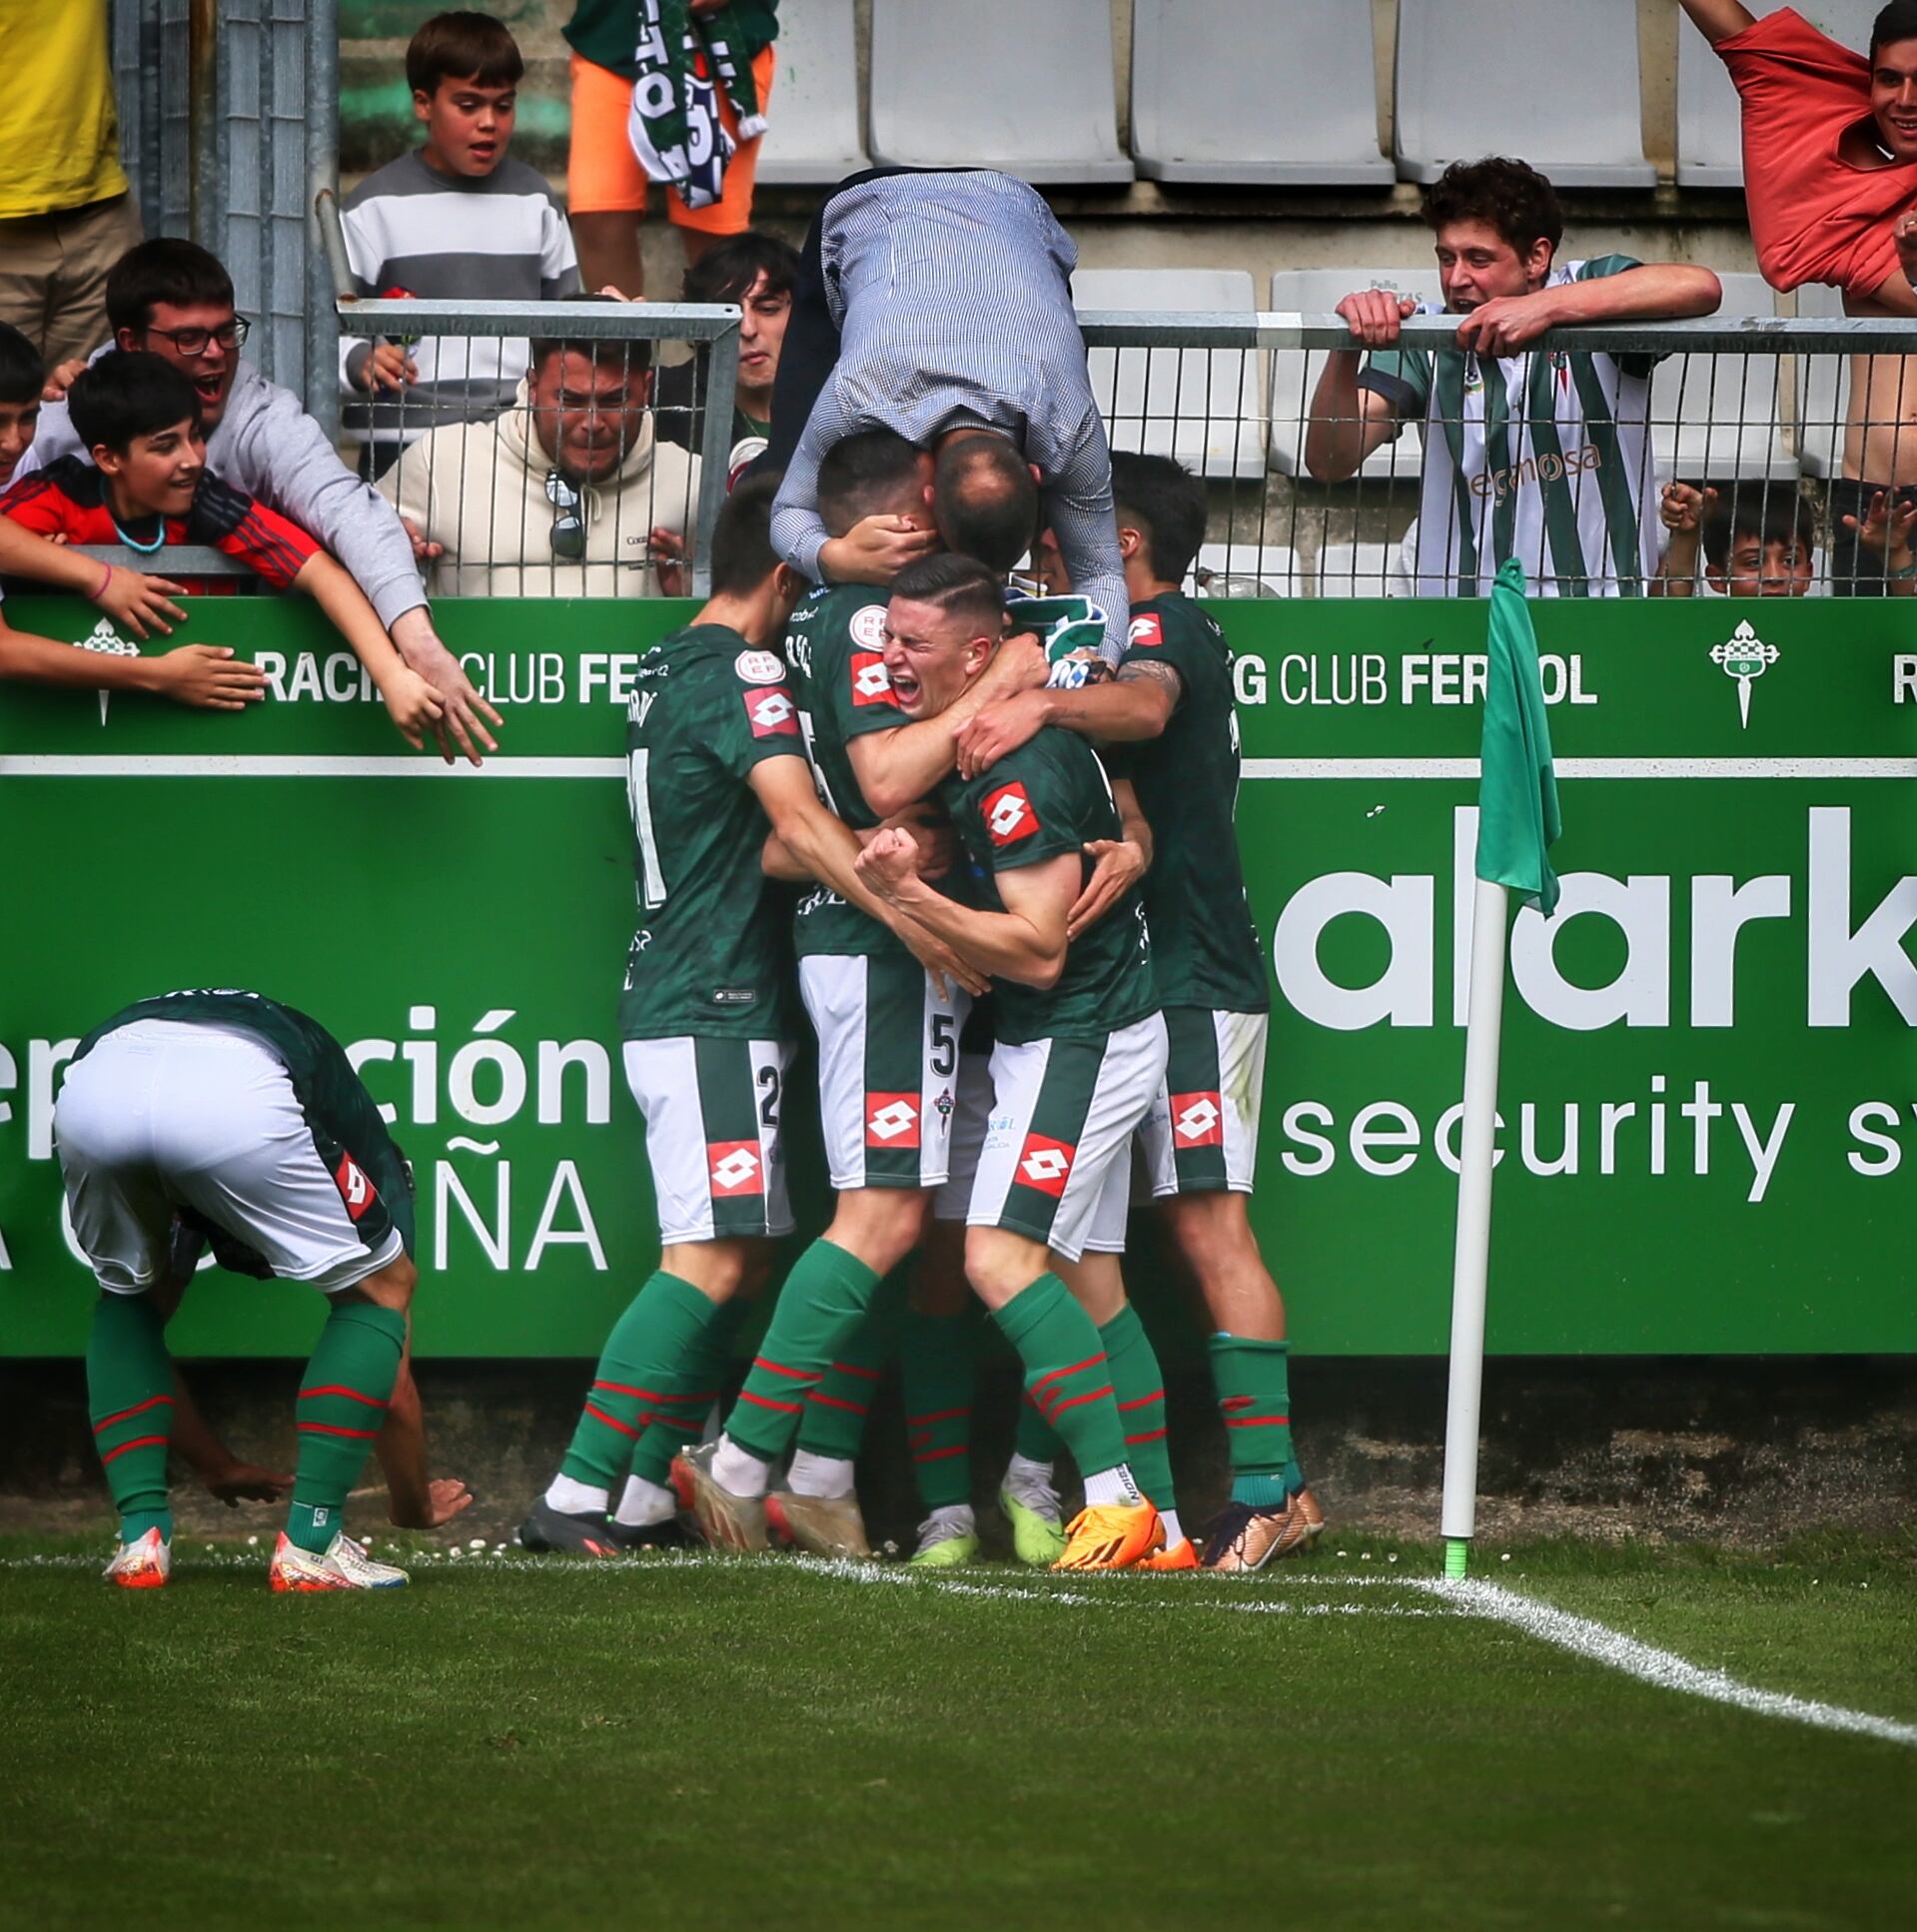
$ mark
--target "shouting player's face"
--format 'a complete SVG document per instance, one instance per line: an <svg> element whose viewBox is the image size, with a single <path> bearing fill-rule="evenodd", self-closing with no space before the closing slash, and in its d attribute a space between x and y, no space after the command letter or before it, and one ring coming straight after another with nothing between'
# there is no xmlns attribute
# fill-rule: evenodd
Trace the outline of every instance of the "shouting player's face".
<svg viewBox="0 0 1917 1932"><path fill-rule="evenodd" d="M651 372L629 368L621 344L607 343L596 358L570 350L546 356L534 370L530 389L535 435L547 458L573 483L599 483L616 473L639 433L651 389Z"/></svg>
<svg viewBox="0 0 1917 1932"><path fill-rule="evenodd" d="M976 624L962 614L948 613L934 602L894 596L887 607L883 654L893 696L906 715L915 719L937 716L957 700L990 660L998 639L980 634Z"/></svg>
<svg viewBox="0 0 1917 1932"><path fill-rule="evenodd" d="M1917 161L1917 39L1886 42L1873 49L1870 91L1872 112L1883 144L1896 162Z"/></svg>
<svg viewBox="0 0 1917 1932"><path fill-rule="evenodd" d="M119 507L136 513L183 516L190 512L196 487L205 470L205 440L190 418L155 434L133 438L123 454L98 449L94 454L103 472L112 479Z"/></svg>
<svg viewBox="0 0 1917 1932"><path fill-rule="evenodd" d="M118 336L120 347L152 351L164 357L184 374L200 398L203 430L210 436L222 418L238 365L239 345L245 335L230 304L197 303L181 306L157 301L145 331L121 330Z"/></svg>
<svg viewBox="0 0 1917 1932"><path fill-rule="evenodd" d="M1475 220L1447 223L1437 231L1435 249L1446 311L1465 314L1493 299L1521 297L1539 289L1548 275L1552 250L1549 242L1539 241L1522 255L1491 225Z"/></svg>

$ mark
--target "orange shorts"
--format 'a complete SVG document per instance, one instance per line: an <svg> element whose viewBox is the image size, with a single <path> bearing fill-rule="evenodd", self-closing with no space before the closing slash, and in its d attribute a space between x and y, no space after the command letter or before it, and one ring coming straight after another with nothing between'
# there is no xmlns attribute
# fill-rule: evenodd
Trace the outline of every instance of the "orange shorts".
<svg viewBox="0 0 1917 1932"><path fill-rule="evenodd" d="M571 128L567 178L568 211L574 215L607 212L644 213L649 181L633 153L627 131L632 91L631 81L573 53L571 57ZM744 232L749 225L760 138L740 144L725 170L722 196L716 204L690 211L673 189L665 190L668 217L675 226L711 234L730 235ZM770 99L775 69L775 45L767 45L754 59L752 68L762 112ZM737 117L728 99L720 98L723 125L736 137Z"/></svg>

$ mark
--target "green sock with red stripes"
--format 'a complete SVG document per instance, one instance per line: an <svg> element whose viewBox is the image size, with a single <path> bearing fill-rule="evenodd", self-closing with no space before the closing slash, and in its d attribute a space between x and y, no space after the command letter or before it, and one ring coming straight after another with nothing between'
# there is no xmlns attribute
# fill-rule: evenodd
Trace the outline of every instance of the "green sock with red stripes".
<svg viewBox="0 0 1917 1932"><path fill-rule="evenodd" d="M1027 1392L1070 1450L1084 1479L1125 1466L1124 1427L1116 1407L1110 1370L1097 1328L1057 1275L1047 1272L993 1314L997 1324L1018 1353L1024 1367Z"/></svg>
<svg viewBox="0 0 1917 1932"><path fill-rule="evenodd" d="M172 1362L164 1342L164 1324L148 1297L103 1294L95 1308L86 1359L90 1415L97 1449L114 1502L121 1515L121 1540L132 1542L156 1525L169 1540L173 1529L167 1473L167 1457L174 1403Z"/></svg>
<svg viewBox="0 0 1917 1932"><path fill-rule="evenodd" d="M565 1477L607 1491L624 1475L650 1425L673 1407L682 1374L717 1317L717 1305L690 1283L659 1270L651 1275L614 1326L603 1349L575 1431L559 1469ZM698 1439L697 1424L682 1441Z"/></svg>
<svg viewBox="0 0 1917 1932"><path fill-rule="evenodd" d="M834 1355L807 1401L796 1439L800 1451L837 1460L855 1460L861 1449L872 1400L884 1369L896 1350L903 1313L907 1271L902 1266L879 1282L862 1322Z"/></svg>
<svg viewBox="0 0 1917 1932"><path fill-rule="evenodd" d="M1125 1454L1142 1491L1162 1513L1176 1509L1165 1413L1163 1375L1154 1349L1134 1307L1129 1304L1096 1332L1106 1351L1115 1399L1124 1430Z"/></svg>
<svg viewBox="0 0 1917 1932"><path fill-rule="evenodd" d="M938 1317L907 1309L901 1338L900 1365L908 1444L917 1487L925 1512L972 1502L972 1479L969 1452L970 1418L974 1392L978 1321L976 1308Z"/></svg>
<svg viewBox="0 0 1917 1932"><path fill-rule="evenodd" d="M1215 1388L1226 1429L1232 1475L1231 1500L1262 1508L1282 1508L1288 1493L1304 1486L1294 1457L1289 1413L1289 1343L1214 1334L1209 1343Z"/></svg>
<svg viewBox="0 0 1917 1932"><path fill-rule="evenodd" d="M699 1442L712 1406L722 1396L738 1330L750 1304L738 1296L715 1308L712 1318L684 1351L679 1372L662 1401L648 1410L641 1410L642 1434L630 1456L630 1474L660 1487L668 1486L671 1461L685 1445Z"/></svg>
<svg viewBox="0 0 1917 1932"><path fill-rule="evenodd" d="M296 1405L298 1449L287 1535L299 1548L321 1554L343 1527L344 1503L379 1434L397 1378L407 1336L405 1315L363 1300L335 1300L308 1366Z"/></svg>
<svg viewBox="0 0 1917 1932"><path fill-rule="evenodd" d="M736 1402L726 1421L726 1436L733 1445L769 1464L785 1450L805 1416L809 1398L835 1360L841 1360L874 1297L880 1278L858 1259L821 1236L801 1256L782 1286L774 1316Z"/></svg>
<svg viewBox="0 0 1917 1932"><path fill-rule="evenodd" d="M1049 1464L1055 1463L1063 1448L1060 1438L1028 1393L1021 1400L1015 1432L1015 1452L1030 1461Z"/></svg>

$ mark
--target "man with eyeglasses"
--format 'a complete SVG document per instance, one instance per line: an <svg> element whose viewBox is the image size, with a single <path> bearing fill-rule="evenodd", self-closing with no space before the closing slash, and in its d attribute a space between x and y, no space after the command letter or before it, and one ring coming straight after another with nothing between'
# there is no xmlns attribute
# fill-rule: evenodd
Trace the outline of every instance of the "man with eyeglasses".
<svg viewBox="0 0 1917 1932"><path fill-rule="evenodd" d="M215 256L192 242L163 238L141 244L126 253L107 277L106 302L115 347L156 352L184 372L199 398L211 472L311 532L353 574L405 659L443 698L446 712L434 731L449 762L461 751L476 764L496 745L487 728L500 722L497 712L477 692L434 628L411 538L391 507L344 466L323 431L292 392L272 383L239 357L251 325L235 311L233 282ZM86 456L63 401L45 406L32 448L15 473L16 479L67 455Z"/></svg>
<svg viewBox="0 0 1917 1932"><path fill-rule="evenodd" d="M376 485L435 558L432 581L436 593L466 596L637 596L681 593L687 540L696 520L700 462L654 434L650 345L632 341L552 338L533 341L530 368L512 406L495 419L435 429L408 449Z"/></svg>

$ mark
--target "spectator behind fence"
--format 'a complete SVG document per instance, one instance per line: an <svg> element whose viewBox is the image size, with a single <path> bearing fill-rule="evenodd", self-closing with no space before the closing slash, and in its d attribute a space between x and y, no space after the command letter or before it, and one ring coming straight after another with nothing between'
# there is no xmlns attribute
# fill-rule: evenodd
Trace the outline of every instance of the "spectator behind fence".
<svg viewBox="0 0 1917 1932"><path fill-rule="evenodd" d="M45 537L76 545L124 543L153 554L170 545L208 545L243 561L273 589L300 589L315 599L370 673L397 726L416 748L443 706L428 684L404 664L371 605L347 572L298 525L223 483L208 470L199 395L179 370L155 353L114 351L99 359L76 379L67 399L73 425L92 461L66 456L16 483L0 498L0 513Z"/></svg>
<svg viewBox="0 0 1917 1932"><path fill-rule="evenodd" d="M1811 504L1790 485L1733 491L1726 502L1715 487L1678 482L1665 484L1660 497L1659 518L1669 537L1658 575L1651 585L1651 595L1678 597L1696 594L1744 596L1803 596L1815 590L1815 517Z"/></svg>
<svg viewBox="0 0 1917 1932"><path fill-rule="evenodd" d="M775 70L776 0L578 0L563 33L571 48L571 123L566 198L587 282L594 288L610 285L635 298L643 289L638 223L647 206L647 179L664 181L668 219L679 231L689 264L721 238L748 230L759 146ZM662 31L667 18L687 20L704 53L704 78L693 53ZM642 79L650 115L635 113L635 89ZM649 164L638 157L635 132L649 151Z"/></svg>
<svg viewBox="0 0 1917 1932"><path fill-rule="evenodd" d="M552 339L533 342L531 369L512 407L491 422L442 427L409 449L377 485L432 554L436 591L466 596L627 596L679 593L680 566L697 510L699 460L657 440L650 412L650 345L642 342Z"/></svg>
<svg viewBox="0 0 1917 1932"><path fill-rule="evenodd" d="M1687 12L1724 62L1741 98L1747 209L1760 267L1771 286L1787 291L1812 282L1840 288L1847 315L1909 317L1917 314L1917 0L1892 0L1874 19L1868 58L1830 40L1789 7L1757 20L1739 0L1681 0ZM1841 475L1831 483L1831 586L1836 595L1900 593L1894 560L1865 536L1877 524L1872 501L1885 490L1894 492L1899 512L1917 503L1917 358L1887 356L1853 357Z"/></svg>
<svg viewBox="0 0 1917 1932"><path fill-rule="evenodd" d="M109 55L108 0L19 0L5 8L6 91L0 133L7 159L0 181L0 319L20 328L48 368L95 350L107 337L106 279L112 266L141 236L140 216L119 158L119 131Z"/></svg>
<svg viewBox="0 0 1917 1932"><path fill-rule="evenodd" d="M232 281L218 259L192 242L162 237L129 250L108 276L106 306L119 348L153 350L184 373L199 399L209 463L216 475L312 533L355 579L408 663L431 684L446 706L435 730L444 756L462 751L474 762L495 745L485 726L500 721L436 634L408 534L388 502L345 468L322 430L291 392L270 382L237 355L251 325L235 313ZM18 473L84 452L65 401L44 408L32 449Z"/></svg>
<svg viewBox="0 0 1917 1932"><path fill-rule="evenodd" d="M679 299L688 304L737 304L741 310L738 369L728 465L728 487L735 483L744 466L764 450L770 429L771 396L800 262L797 252L772 236L750 231L718 244L687 270ZM695 359L659 370L654 392L658 438L695 453L703 446L702 365Z"/></svg>
<svg viewBox="0 0 1917 1932"><path fill-rule="evenodd" d="M1652 357L1528 351L1552 327L1709 314L1722 294L1715 274L1689 265L1644 265L1620 255L1556 263L1563 221L1551 183L1521 161L1497 157L1451 165L1426 195L1446 314L1460 315L1454 351L1399 349L1401 321L1436 310L1391 291L1370 289L1347 297L1337 308L1361 348L1332 354L1317 385L1305 447L1306 466L1319 481L1343 482L1410 420L1425 423L1425 463L1414 585L1420 595L1487 595L1498 566L1513 554L1523 562L1537 594L1642 594L1658 570L1657 525L1650 511L1653 462L1647 430Z"/></svg>
<svg viewBox="0 0 1917 1932"><path fill-rule="evenodd" d="M507 155L523 64L516 44L501 23L479 12L448 12L426 21L407 47L406 71L416 117L426 129L425 145L371 174L340 206L356 293L487 302L552 300L576 294L581 284L562 205L539 173ZM410 342L342 337L340 374L347 397L374 399L347 409L344 427L366 433L361 474L377 478L405 445L439 423L493 415L511 400L528 350L525 338L425 336Z"/></svg>

